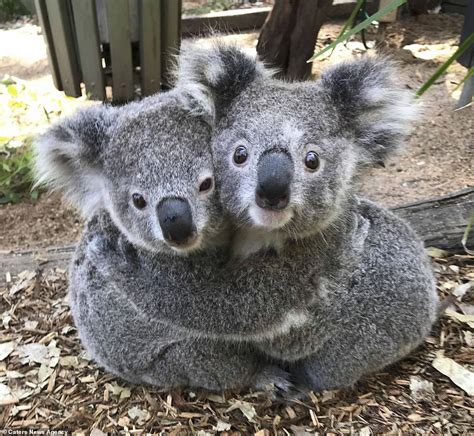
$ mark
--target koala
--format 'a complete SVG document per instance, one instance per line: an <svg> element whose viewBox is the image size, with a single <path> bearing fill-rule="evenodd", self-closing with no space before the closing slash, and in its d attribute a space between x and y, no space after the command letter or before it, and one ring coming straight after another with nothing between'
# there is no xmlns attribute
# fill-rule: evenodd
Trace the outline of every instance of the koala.
<svg viewBox="0 0 474 436"><path fill-rule="evenodd" d="M317 82L288 83L272 78L272 71L237 47L216 44L208 49L192 46L182 52L177 84L203 86L214 96L216 108L216 123L213 134L213 148L216 181L223 206L239 228L232 245L235 258L250 258L258 252L273 250L276 254L269 262L288 256L295 244L306 248L307 255L295 270L308 278L316 259L323 260L312 279L314 295L307 309L309 313L305 322L286 333L254 342L255 348L290 367L292 375L299 384L317 390L330 389L351 385L365 374L382 368L405 356L423 341L435 320L439 303L432 271L422 243L408 225L386 210L355 194L355 182L367 166L381 164L398 150L416 114L410 96L393 80L396 72L388 59L365 57L330 67ZM287 276L286 281L290 286L297 276Z"/></svg>
<svg viewBox="0 0 474 436"><path fill-rule="evenodd" d="M111 372L135 383L145 382L164 388L180 386L199 387L214 390L242 387L262 387L272 384L282 388L289 386L286 372L244 340L269 338L288 331L305 320L305 307L312 297L312 287L305 287L307 279L289 289L284 277L296 275L295 265L286 258L271 263L265 254L238 265L227 262L231 232L226 214L222 210L215 184L211 148L211 137L215 108L206 91L197 86L183 87L121 107L97 106L87 108L57 123L36 142L37 180L64 191L66 198L80 209L87 221L85 229L70 268L70 296L72 312L82 343L97 362ZM296 258L306 256L307 252L296 245L291 254Z"/></svg>

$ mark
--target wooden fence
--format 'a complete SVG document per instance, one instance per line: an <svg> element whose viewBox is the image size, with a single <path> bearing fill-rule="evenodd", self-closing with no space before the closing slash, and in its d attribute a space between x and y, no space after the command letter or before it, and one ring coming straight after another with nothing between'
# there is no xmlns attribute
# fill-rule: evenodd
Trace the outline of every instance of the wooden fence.
<svg viewBox="0 0 474 436"><path fill-rule="evenodd" d="M180 37L181 9L181 0L35 0L36 10L48 48L48 56L55 86L70 96L77 97L82 94L81 83L84 83L86 93L93 99L104 100L110 98L115 102L125 102L131 100L137 95L146 96L154 93L167 86L172 56L178 52Z"/></svg>

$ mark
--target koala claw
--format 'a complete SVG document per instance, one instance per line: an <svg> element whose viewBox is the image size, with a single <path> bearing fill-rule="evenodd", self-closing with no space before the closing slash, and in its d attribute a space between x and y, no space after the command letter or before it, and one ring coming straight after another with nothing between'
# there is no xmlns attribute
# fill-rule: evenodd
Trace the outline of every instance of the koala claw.
<svg viewBox="0 0 474 436"><path fill-rule="evenodd" d="M290 379L290 374L277 366L268 366L258 375L254 385L256 389L274 393L281 394L291 391L293 389L293 385Z"/></svg>

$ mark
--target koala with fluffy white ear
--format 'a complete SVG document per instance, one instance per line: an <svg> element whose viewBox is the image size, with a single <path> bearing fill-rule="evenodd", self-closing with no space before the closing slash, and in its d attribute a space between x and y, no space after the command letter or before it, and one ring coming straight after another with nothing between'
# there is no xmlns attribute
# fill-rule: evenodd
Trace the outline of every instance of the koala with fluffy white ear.
<svg viewBox="0 0 474 436"><path fill-rule="evenodd" d="M255 256L251 263L235 265L227 263L230 231L215 188L211 150L211 134L214 111L212 101L199 87L183 87L118 108L98 106L81 110L71 117L61 120L40 138L36 144L38 179L64 191L67 199L79 207L88 221L71 266L70 277L71 309L83 344L95 360L110 371L132 382L146 382L165 388L180 386L200 387L214 390L249 386L262 387L272 383L284 388L289 384L286 373L249 344L253 340L274 337L305 321L305 309L313 294L305 276L300 284L295 273L295 264L284 259L269 263L267 256ZM299 266L307 252L296 245L293 255ZM283 279L288 276L296 276L291 289Z"/></svg>
<svg viewBox="0 0 474 436"><path fill-rule="evenodd" d="M354 181L365 166L383 162L398 149L409 129L415 110L409 94L394 82L395 72L388 59L367 57L333 66L317 81L292 84L273 79L262 64L236 47L217 44L209 49L192 47L184 52L179 83L195 83L208 88L216 100L217 118L213 142L216 176L223 206L242 228L234 243L236 257L246 258L265 248L275 248L279 257L285 257L294 243L306 248L307 255L296 269L303 276L313 274L314 299L310 305L308 322L292 328L290 332L256 344L261 351L291 366L294 377L303 385L319 390L350 385L367 373L381 368L403 357L423 341L436 318L438 303L432 272L422 244L408 225L384 209L354 194ZM308 267L323 258L328 259L320 269L309 271ZM228 81L235 71L239 71L239 80ZM296 276L287 276L286 283L291 284Z"/></svg>

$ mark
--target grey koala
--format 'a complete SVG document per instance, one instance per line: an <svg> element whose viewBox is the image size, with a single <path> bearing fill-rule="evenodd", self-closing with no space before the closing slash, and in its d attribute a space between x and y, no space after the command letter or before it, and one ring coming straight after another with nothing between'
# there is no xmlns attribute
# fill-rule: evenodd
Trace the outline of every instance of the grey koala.
<svg viewBox="0 0 474 436"><path fill-rule="evenodd" d="M298 274L296 270L307 252L297 245L292 251L296 264L285 258L269 263L266 255L258 255L237 265L227 262L231 232L215 188L211 151L211 130L214 114L213 100L198 86L183 87L122 107L96 106L82 110L52 127L37 143L37 165L38 179L64 191L66 197L81 210L88 221L71 266L70 277L70 295L72 312L83 344L95 360L110 371L132 382L146 382L165 388L180 386L202 387L213 390L248 386L261 387L271 384L287 388L286 372L243 339L271 338L301 323L301 312L313 296L306 279L289 290L284 278Z"/></svg>
<svg viewBox="0 0 474 436"><path fill-rule="evenodd" d="M234 243L234 255L245 258L260 250L272 248L281 257L288 256L288 248L296 244L306 247L307 255L298 268L298 274L285 279L290 286L298 275L312 276L315 259L327 258L312 280L314 295L303 324L273 338L255 342L255 346L268 356L287 363L297 383L319 390L351 385L366 373L377 370L405 356L423 341L436 318L439 302L430 265L421 242L408 225L386 210L354 194L355 181L365 166L382 163L399 148L415 114L409 94L394 82L395 72L389 60L366 57L337 65L327 70L317 82L287 83L273 79L271 71L236 47L217 44L209 49L193 47L183 52L178 83L208 87L215 100L217 117L213 142L216 177L223 206L241 228Z"/></svg>

